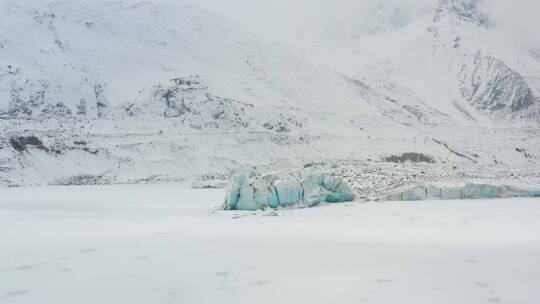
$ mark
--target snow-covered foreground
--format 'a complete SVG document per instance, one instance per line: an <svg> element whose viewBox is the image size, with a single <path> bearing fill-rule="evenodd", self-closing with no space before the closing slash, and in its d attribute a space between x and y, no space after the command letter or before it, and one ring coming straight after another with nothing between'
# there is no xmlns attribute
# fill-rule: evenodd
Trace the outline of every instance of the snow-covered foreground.
<svg viewBox="0 0 540 304"><path fill-rule="evenodd" d="M309 209L279 211L279 216L271 217L260 214L216 211L224 196L223 190L195 190L172 186L109 186L105 187L59 187L0 189L0 302L17 303L267 303L540 303L540 199L332 205Z"/></svg>

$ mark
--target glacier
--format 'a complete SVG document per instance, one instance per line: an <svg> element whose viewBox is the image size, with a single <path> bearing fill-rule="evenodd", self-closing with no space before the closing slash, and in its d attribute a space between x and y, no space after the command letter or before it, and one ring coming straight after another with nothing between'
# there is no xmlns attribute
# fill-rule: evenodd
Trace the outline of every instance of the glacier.
<svg viewBox="0 0 540 304"><path fill-rule="evenodd" d="M256 210L269 208L292 207L313 207L318 205L323 202L334 203L349 202L354 200L356 195L351 186L341 177L334 176L317 171L302 172L301 170L287 170L279 172L265 173L261 173L255 170L248 173L241 173L234 175L229 185L223 209L228 210Z"/></svg>
<svg viewBox="0 0 540 304"><path fill-rule="evenodd" d="M463 185L447 186L433 184L410 186L412 187L398 189L382 198L389 201L410 201L433 200L460 200L483 199L508 198L521 197L540 197L540 190L533 190L504 184L498 185L479 183L468 183Z"/></svg>

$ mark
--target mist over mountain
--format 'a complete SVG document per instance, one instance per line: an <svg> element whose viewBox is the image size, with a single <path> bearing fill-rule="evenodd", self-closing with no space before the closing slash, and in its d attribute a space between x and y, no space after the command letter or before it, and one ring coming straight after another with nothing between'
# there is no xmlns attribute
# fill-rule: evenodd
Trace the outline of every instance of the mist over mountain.
<svg viewBox="0 0 540 304"><path fill-rule="evenodd" d="M519 10L510 10L504 15L502 2L492 1L456 1L401 3L394 6L382 3L371 10L368 17L359 22L353 35L337 43L315 46L305 49L305 56L312 56L312 62L324 62L328 66L352 77L378 78L383 81L392 81L413 91L431 104L438 104L445 113L460 111L471 121L481 121L476 112L493 117L529 118L534 120L538 119L538 72L540 68L535 49L539 48L536 39L527 39L533 36L533 30L524 24L537 22L519 22Z"/></svg>

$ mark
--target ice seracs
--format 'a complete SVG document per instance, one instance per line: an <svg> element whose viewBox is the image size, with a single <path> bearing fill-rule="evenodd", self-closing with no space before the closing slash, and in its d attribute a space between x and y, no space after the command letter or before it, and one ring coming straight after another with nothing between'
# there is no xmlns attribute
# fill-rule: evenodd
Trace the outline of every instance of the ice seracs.
<svg viewBox="0 0 540 304"><path fill-rule="evenodd" d="M394 201L410 201L433 200L460 200L505 198L524 197L540 197L540 190L532 190L514 186L477 183L468 183L461 185L441 185L433 184L419 185L396 189L380 199Z"/></svg>
<svg viewBox="0 0 540 304"><path fill-rule="evenodd" d="M265 173L261 173L254 170L248 173L240 173L234 176L231 181L228 189L226 199L223 208L227 210L254 210L270 208L289 207L312 207L318 205L323 202L336 203L353 201L356 195L351 187L342 178L316 171L287 170L279 172Z"/></svg>

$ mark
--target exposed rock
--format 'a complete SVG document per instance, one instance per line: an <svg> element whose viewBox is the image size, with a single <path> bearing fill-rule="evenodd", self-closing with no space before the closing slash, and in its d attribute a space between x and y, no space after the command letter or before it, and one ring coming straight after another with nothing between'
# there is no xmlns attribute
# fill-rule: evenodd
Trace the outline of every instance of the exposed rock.
<svg viewBox="0 0 540 304"><path fill-rule="evenodd" d="M49 151L44 145L42 141L38 138L34 136L12 136L10 139L10 143L13 148L17 151L19 152L23 152L27 151L28 147L32 147L40 150Z"/></svg>
<svg viewBox="0 0 540 304"><path fill-rule="evenodd" d="M464 62L459 76L461 77L461 92L464 98L470 102L475 107L485 113L494 113L501 112L530 117L537 116L536 108L540 103L540 98L536 97L521 74L511 69L502 61L493 57L483 55L479 50L471 59Z"/></svg>
<svg viewBox="0 0 540 304"><path fill-rule="evenodd" d="M454 18L461 21L473 23L480 26L486 27L490 27L492 24L492 22L487 14L482 11L479 7L484 0L442 0L435 14L434 18L434 22L439 22L446 18Z"/></svg>
<svg viewBox="0 0 540 304"><path fill-rule="evenodd" d="M398 155L391 155L384 158L386 162L401 163L407 162L418 163L435 163L435 160L431 156L419 153L416 153L413 152L409 153L405 153Z"/></svg>

